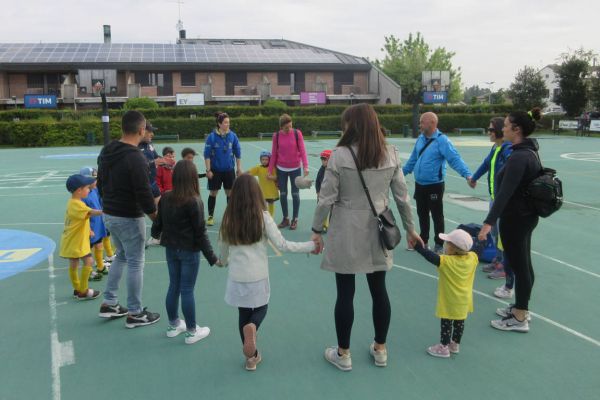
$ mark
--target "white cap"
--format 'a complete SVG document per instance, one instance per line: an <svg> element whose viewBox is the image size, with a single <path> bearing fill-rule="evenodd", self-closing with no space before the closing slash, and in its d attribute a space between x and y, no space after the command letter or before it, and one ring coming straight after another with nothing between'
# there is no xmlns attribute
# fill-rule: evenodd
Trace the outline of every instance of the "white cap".
<svg viewBox="0 0 600 400"><path fill-rule="evenodd" d="M295 178L295 185L300 189L309 189L312 185L312 180L305 177L299 176Z"/></svg>
<svg viewBox="0 0 600 400"><path fill-rule="evenodd" d="M465 231L461 229L456 229L447 234L441 233L440 232L439 237L445 241L450 242L458 248L464 251L470 251L473 245L473 240L470 234Z"/></svg>

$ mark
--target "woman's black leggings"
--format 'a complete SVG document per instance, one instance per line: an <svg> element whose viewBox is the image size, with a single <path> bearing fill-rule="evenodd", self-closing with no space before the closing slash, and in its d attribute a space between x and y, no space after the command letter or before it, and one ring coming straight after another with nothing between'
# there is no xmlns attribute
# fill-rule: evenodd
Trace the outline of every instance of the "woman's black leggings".
<svg viewBox="0 0 600 400"><path fill-rule="evenodd" d="M340 348L346 349L350 348L350 339L354 316L353 299L355 291L355 274L336 274L337 298L335 308L335 321L338 344ZM375 342L382 344L386 343L386 339L389 327L391 311L390 303L385 283L386 271L378 271L366 275L372 299L372 315L375 332Z"/></svg>
<svg viewBox="0 0 600 400"><path fill-rule="evenodd" d="M504 257L514 272L515 278L515 287L516 297L515 308L523 310L528 310L528 306L535 278L531 260L531 241L532 233L538 223L539 217L535 215L522 216L516 215L514 216L501 217L499 224L500 235L504 249Z"/></svg>
<svg viewBox="0 0 600 400"><path fill-rule="evenodd" d="M450 344L451 338L454 343L460 344L464 329L465 320L459 320L441 319L441 344L446 345Z"/></svg>
<svg viewBox="0 0 600 400"><path fill-rule="evenodd" d="M268 309L268 304L263 305L263 306L255 308L246 308L238 307L239 313L239 330L242 342L244 342L243 327L249 323L253 323L256 327L257 331L265 317Z"/></svg>

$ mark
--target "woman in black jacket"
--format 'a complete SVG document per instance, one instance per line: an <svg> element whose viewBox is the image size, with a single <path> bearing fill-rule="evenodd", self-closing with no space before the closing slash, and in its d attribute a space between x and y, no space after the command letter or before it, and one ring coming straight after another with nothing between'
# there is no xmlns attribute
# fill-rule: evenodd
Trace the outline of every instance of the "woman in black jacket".
<svg viewBox="0 0 600 400"><path fill-rule="evenodd" d="M524 194L525 187L539 174L541 167L538 154L538 142L528 137L535 131L536 122L541 116L540 109L536 108L529 112L518 111L509 114L504 121L503 133L506 140L512 142L512 154L498 174L497 192L494 203L485 220L479 235L479 240L484 240L499 217L500 233L507 263L514 269L515 278L516 303L496 311L503 319L490 321L493 328L508 331L529 332L529 318L528 306L534 281L534 275L531 259L531 241L532 233L538 223L539 217L532 208Z"/></svg>
<svg viewBox="0 0 600 400"><path fill-rule="evenodd" d="M151 230L152 237L160 239L160 244L166 248L166 256L170 281L165 303L169 320L169 325L166 333L168 337L174 337L185 332L185 340L186 344L192 344L205 337L210 333L210 328L196 325L194 290L199 267L201 251L211 265L218 263L218 258L214 253L207 234L203 211L203 205L199 195L198 172L193 162L186 160L181 160L176 165L173 172L173 190L164 194L161 198L158 205L158 213ZM178 312L179 297L181 297L181 306L185 321L179 319Z"/></svg>

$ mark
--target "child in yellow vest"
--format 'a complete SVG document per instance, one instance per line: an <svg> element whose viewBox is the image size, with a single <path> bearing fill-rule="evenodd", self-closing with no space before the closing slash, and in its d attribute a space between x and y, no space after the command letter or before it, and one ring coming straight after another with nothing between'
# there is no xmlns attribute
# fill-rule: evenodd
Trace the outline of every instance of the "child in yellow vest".
<svg viewBox="0 0 600 400"><path fill-rule="evenodd" d="M473 243L472 237L465 230L457 229L447 234L440 233L439 237L445 241L444 254L439 255L419 244L415 244L415 249L430 262L438 267L439 276L436 311L436 317L441 318L441 343L428 347L427 352L434 357L449 358L451 353L459 353L459 346L464 329L464 323L468 314L473 311L473 300L472 296L475 271L478 264L478 256L471 250Z"/></svg>
<svg viewBox="0 0 600 400"><path fill-rule="evenodd" d="M271 216L274 216L275 201L279 200L279 191L277 185L277 178L275 170L273 172L271 177L269 177L268 168L271 156L271 153L267 151L262 151L260 154L260 163L248 171L248 174L258 177L259 186L267 204L267 209Z"/></svg>
<svg viewBox="0 0 600 400"><path fill-rule="evenodd" d="M90 237L93 233L90 228L90 216L102 215L102 211L93 209L87 206L82 200L87 197L90 192L90 185L95 182L95 178L78 174L68 177L66 184L67 190L72 194L68 202L65 217L64 230L61 237L59 256L69 259L69 274L74 291L73 296L79 300L95 299L100 295L99 291L88 288L88 280L92 271L92 259L90 241ZM83 260L83 266L79 275L79 259Z"/></svg>

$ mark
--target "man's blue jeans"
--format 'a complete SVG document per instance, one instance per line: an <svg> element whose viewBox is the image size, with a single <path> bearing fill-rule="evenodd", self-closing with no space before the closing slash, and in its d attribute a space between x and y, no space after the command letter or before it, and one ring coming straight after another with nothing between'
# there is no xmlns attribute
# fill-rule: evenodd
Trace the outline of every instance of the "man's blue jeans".
<svg viewBox="0 0 600 400"><path fill-rule="evenodd" d="M104 303L110 305L116 305L118 302L117 292L119 288L119 283L126 266L127 268L127 307L130 314L139 314L142 310L143 273L145 258L145 246L146 226L144 217L134 218L129 218L113 216L104 213L104 220L106 227L111 232L111 237L116 249L116 256L110 267L106 287L104 294Z"/></svg>
<svg viewBox="0 0 600 400"><path fill-rule="evenodd" d="M166 247L166 257L169 275L170 280L165 302L168 316L171 326L177 326L179 318L178 313L178 309L179 297L181 297L181 306L188 331L194 331L196 327L194 288L198 274L200 259L200 252L189 251Z"/></svg>

